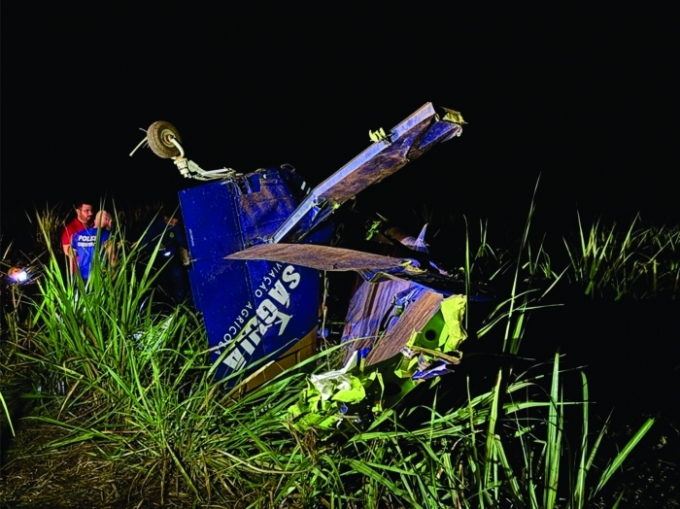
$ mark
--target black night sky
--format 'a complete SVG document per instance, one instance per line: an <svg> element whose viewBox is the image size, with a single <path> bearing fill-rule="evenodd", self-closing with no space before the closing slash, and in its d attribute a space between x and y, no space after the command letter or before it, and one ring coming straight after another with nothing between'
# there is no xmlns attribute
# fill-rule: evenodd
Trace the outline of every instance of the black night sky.
<svg viewBox="0 0 680 509"><path fill-rule="evenodd" d="M465 213L500 220L524 217L538 174L542 175L537 202L542 226L575 227L577 209L589 217L628 220L639 210L650 221L674 223L679 219L676 194L678 86L677 9L569 8L466 9L421 7L398 8L394 3L376 7L281 7L193 6L150 8L137 3L135 8L17 3L3 5L2 46L2 229L6 240L24 229L23 212L48 201L70 203L77 197L112 197L122 206L163 200L196 183L182 178L171 164L144 150L127 157L153 120L169 120L181 130L188 156L208 170L228 166L243 172L288 162L315 185L369 145L368 130L391 127L427 101L461 111L469 124L461 138L448 142L360 197L381 211L420 209L425 204L445 214Z"/></svg>

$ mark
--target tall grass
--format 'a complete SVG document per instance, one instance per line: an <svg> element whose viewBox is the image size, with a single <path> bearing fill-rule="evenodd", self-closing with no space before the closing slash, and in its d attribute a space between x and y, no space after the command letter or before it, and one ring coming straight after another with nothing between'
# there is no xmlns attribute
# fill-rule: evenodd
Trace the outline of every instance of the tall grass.
<svg viewBox="0 0 680 509"><path fill-rule="evenodd" d="M1 390L0 393L0 402L2 405L5 417L7 419L8 425L11 431L13 437L14 436L16 435L12 422L10 412L4 397L3 396Z"/></svg>
<svg viewBox="0 0 680 509"><path fill-rule="evenodd" d="M225 389L225 384L242 384L244 373L234 373L229 380L215 382L201 318L186 307L165 308L155 305L153 263L141 264L139 248L122 242L123 232L115 231L112 237L118 248L117 265L110 267L97 256L90 281L71 280L60 271L58 254L49 248L39 283L40 294L33 303L30 337L17 328L13 334L22 359L36 367L35 394L44 404L32 418L63 429L68 433L50 444L53 449L94 442L103 458L138 472L129 489L132 495L148 484L158 485L162 503L181 492L189 492L197 504L217 503L232 507L444 507L585 507L604 487L654 421L647 421L633 438L595 475L595 467L604 465L598 451L606 433L603 428L591 446L586 375L581 375L582 394L567 398L559 354L551 361L519 373L501 367L489 385L467 377L467 395L445 379L419 386L396 407L383 409L364 422L344 418L336 429L298 431L288 412L306 386L308 372L329 370L336 355L332 347L249 392ZM533 203L514 265L506 264L494 276L511 280L507 298L503 299L477 336L500 334L506 354L519 353L528 313L546 304L543 300L562 277L553 271L542 243L533 249L529 234ZM466 272L473 275L474 265L492 252L483 226L478 246L467 237ZM567 456L567 423L573 421L567 415L580 415L580 434Z"/></svg>
<svg viewBox="0 0 680 509"><path fill-rule="evenodd" d="M610 226L603 225L599 219L593 222L589 228L583 226L580 215L578 217L578 237L576 241L564 240L572 267L575 280L585 285L585 295L611 295L618 300L625 296L644 298L662 295L668 295L674 298L680 293L680 226L675 228L647 226L643 225L638 213L626 230L618 229L616 223Z"/></svg>
<svg viewBox="0 0 680 509"><path fill-rule="evenodd" d="M477 337L482 337L498 324L504 324L502 351L514 355L518 355L526 327L526 321L533 311L539 309L560 304L543 304L544 300L566 273L566 267L559 273L554 271L550 257L544 248L544 238L535 248L532 244L530 235L532 222L536 209L535 199L539 181L537 181L520 241L513 264L512 259L505 259L498 269L487 278L491 284L503 278L509 281L506 295L487 318L484 325L477 333ZM488 244L488 234L486 225L481 228L479 247L475 251L475 260L489 258L494 261L500 258ZM474 267L466 261L466 285L469 293L470 279L474 277ZM466 235L466 260L470 260L470 246L469 235Z"/></svg>

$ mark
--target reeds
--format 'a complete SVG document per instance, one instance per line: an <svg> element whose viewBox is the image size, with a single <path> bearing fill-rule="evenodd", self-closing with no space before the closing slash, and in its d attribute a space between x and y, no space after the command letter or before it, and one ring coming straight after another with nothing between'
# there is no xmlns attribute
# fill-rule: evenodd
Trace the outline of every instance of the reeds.
<svg viewBox="0 0 680 509"><path fill-rule="evenodd" d="M445 378L406 397L398 407L382 409L371 421L356 422L348 418L330 432L313 429L301 432L291 425L288 409L299 399L309 372L329 370L335 356L332 347L245 394L224 387L238 382L244 373L233 373L228 381L215 382L200 315L186 307L166 308L155 305L153 263L141 264L138 243L123 242L123 231L114 231L112 237L117 247L117 264L109 266L98 257L89 282L69 278L59 269L58 256L50 247L32 306L30 328L10 331L20 359L34 366L33 395L42 404L30 418L68 431L48 445L55 453L67 446L96 445L100 458L138 473L121 496L131 500L148 485L158 486L161 504L188 492L196 504L219 504L232 507L372 507L457 508L480 507L583 508L599 494L654 421L648 419L615 457L603 460L599 454L606 426L591 440L588 385L584 374L578 374L581 393L567 398L560 356L520 373L501 365L492 381L485 385L467 380L467 393L454 393ZM514 264L505 256L492 281L509 280L506 294L476 336L499 334L505 355L513 356L519 353L529 313L551 303L544 300L564 274L554 272L542 241L533 249L529 233L534 207L533 202ZM584 253L595 253L578 264L582 280L594 281L593 292L606 265L615 242L605 238L606 246L590 249L584 239ZM465 258L467 285L472 287L475 267L487 257L501 257L489 246L486 226L482 226L478 245L468 237ZM567 456L566 434L579 435ZM642 233L631 233L627 239L642 239ZM671 240L664 240L660 249L669 249ZM593 475L595 465L602 467L598 476ZM572 422L579 423L580 433L574 431Z"/></svg>
<svg viewBox="0 0 680 509"><path fill-rule="evenodd" d="M583 225L579 214L578 219L579 236L576 242L564 240L575 280L585 286L585 293L592 296L599 295L611 295L617 300L625 296L637 298L644 298L667 295L675 299L680 292L680 228L643 226L639 214L635 216L628 228L624 231L618 229L616 223L607 227L597 220L587 230Z"/></svg>

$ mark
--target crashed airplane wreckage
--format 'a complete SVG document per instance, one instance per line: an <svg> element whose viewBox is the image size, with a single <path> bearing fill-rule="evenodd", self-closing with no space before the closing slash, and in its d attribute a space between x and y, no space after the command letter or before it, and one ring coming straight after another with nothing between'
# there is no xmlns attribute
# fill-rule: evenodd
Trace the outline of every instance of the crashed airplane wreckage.
<svg viewBox="0 0 680 509"><path fill-rule="evenodd" d="M146 142L156 155L172 160L183 176L209 182L178 193L191 257L190 281L196 308L202 312L218 380L237 372L251 374L251 387L261 383L263 370L278 366L277 373L314 353L320 306L320 271L356 270L365 280L350 303L343 340L349 342L345 369L313 381L323 401L337 401L338 391L349 390L351 402L361 395L356 382L347 377L350 371L392 362L391 374L398 379L397 397L418 381L446 372L448 365L458 362L455 352L466 337L461 324L466 298L460 294L460 284L430 263L420 263L425 244L422 237L412 242L413 259L391 257L327 246L334 231L328 217L337 208L370 185L379 182L440 143L461 135L464 122L460 113L445 108L438 114L429 102L386 133L382 129L369 133L373 144L312 190L289 164L242 175L231 169L206 171L185 156L179 133L171 124L162 121L153 123L138 148Z"/></svg>

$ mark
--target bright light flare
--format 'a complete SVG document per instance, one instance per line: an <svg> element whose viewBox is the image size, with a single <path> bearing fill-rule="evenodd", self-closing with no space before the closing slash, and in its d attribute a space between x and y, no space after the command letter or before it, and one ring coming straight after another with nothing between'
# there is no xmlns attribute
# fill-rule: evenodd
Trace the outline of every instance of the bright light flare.
<svg viewBox="0 0 680 509"><path fill-rule="evenodd" d="M17 284L22 284L28 281L29 276L26 270L17 267L13 267L9 269L7 274L10 281Z"/></svg>

